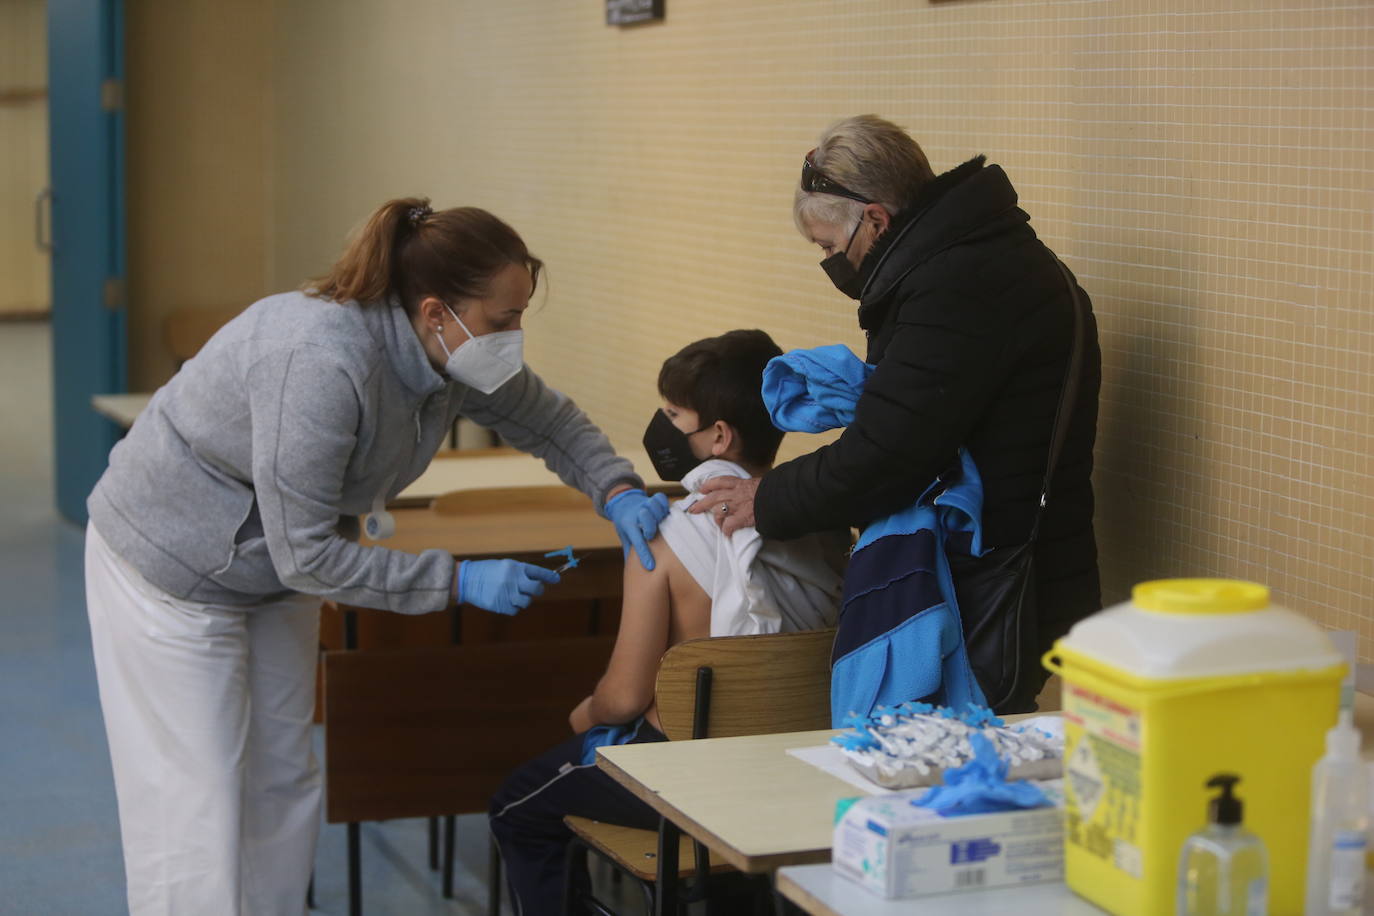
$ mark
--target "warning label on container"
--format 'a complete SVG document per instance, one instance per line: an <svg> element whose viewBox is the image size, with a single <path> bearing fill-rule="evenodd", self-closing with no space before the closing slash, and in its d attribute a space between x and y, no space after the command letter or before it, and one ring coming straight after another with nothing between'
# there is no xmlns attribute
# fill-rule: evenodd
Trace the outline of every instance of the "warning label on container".
<svg viewBox="0 0 1374 916"><path fill-rule="evenodd" d="M1064 715L1068 725L1066 732L1066 829L1068 842L1112 864L1116 868L1136 878L1141 876L1141 858L1136 834L1141 804L1141 747L1142 729L1140 712L1080 686L1070 684L1065 686Z"/></svg>
<svg viewBox="0 0 1374 916"><path fill-rule="evenodd" d="M1101 770L1090 741L1082 740L1075 747L1066 764L1066 777L1077 800L1080 815L1087 819L1091 819L1103 794L1104 787Z"/></svg>

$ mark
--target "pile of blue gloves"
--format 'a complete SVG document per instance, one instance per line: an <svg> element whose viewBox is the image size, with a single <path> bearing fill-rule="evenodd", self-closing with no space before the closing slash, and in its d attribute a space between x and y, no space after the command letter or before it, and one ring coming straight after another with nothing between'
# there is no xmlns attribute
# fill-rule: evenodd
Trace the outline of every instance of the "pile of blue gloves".
<svg viewBox="0 0 1374 916"><path fill-rule="evenodd" d="M912 804L933 810L945 817L1044 807L1053 804L1041 788L1026 780L1007 781L1008 763L1001 759L990 741L982 734L974 733L968 738L975 757L962 766L944 771L943 784L932 787Z"/></svg>

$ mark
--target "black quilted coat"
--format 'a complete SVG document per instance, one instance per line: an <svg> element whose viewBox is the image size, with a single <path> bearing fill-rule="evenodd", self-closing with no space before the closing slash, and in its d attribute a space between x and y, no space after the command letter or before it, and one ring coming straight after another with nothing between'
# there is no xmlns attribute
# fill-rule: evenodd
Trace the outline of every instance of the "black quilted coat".
<svg viewBox="0 0 1374 916"><path fill-rule="evenodd" d="M858 403L855 420L834 443L775 468L763 478L756 499L757 528L765 537L784 539L831 527L860 526L908 505L967 447L982 475L985 495L984 537L994 547L1020 544L1028 540L1042 485L1052 427L1071 346L1073 322L1070 292L1051 252L1036 236L1003 169L978 157L933 180L875 244L860 268L867 276L857 317L868 338L867 362L877 365ZM1095 321L1085 295L1087 310L1079 392L1040 533L1036 557L1040 649L1045 649L1075 621L1101 608L1093 518L1092 472L1101 362Z"/></svg>

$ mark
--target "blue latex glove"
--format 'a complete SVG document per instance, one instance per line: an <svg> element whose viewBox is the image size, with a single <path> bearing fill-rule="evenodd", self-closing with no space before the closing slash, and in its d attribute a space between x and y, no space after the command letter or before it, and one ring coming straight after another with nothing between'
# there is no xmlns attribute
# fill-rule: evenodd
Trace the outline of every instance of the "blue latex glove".
<svg viewBox="0 0 1374 916"><path fill-rule="evenodd" d="M1051 806L1052 802L1039 787L1025 780L1008 782L1006 778L1009 768L1007 762L1001 759L990 741L983 734L973 733L969 738L975 757L963 766L947 770L943 773L943 784L931 788L911 804L932 809L944 817Z"/></svg>
<svg viewBox="0 0 1374 916"><path fill-rule="evenodd" d="M557 584L561 579L557 572L539 566L508 559L495 560L463 561L458 575L455 598L457 602L470 604L492 612L510 616L529 606L533 599L543 593L545 584Z"/></svg>
<svg viewBox="0 0 1374 916"><path fill-rule="evenodd" d="M614 523L626 557L632 546L637 553L645 570L653 571L655 563L647 542L655 538L660 523L670 510L667 497L661 493L649 498L642 489L631 489L618 494L605 504L605 515Z"/></svg>

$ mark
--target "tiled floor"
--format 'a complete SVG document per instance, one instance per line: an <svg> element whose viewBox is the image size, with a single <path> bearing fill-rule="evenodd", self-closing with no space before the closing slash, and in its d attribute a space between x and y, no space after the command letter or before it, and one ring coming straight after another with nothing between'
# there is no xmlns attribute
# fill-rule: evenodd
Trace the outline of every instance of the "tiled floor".
<svg viewBox="0 0 1374 916"><path fill-rule="evenodd" d="M83 532L58 518L53 510L50 333L47 323L4 323L0 325L0 500L6 520L0 533L0 914L117 914L125 911L123 877L114 794L92 666L82 584ZM364 825L362 850L365 914L476 914L485 912L487 855L485 817L460 817L454 901L441 898L438 875L427 868L425 823L417 820ZM346 832L342 825L324 825L316 859L316 912L347 913Z"/></svg>

